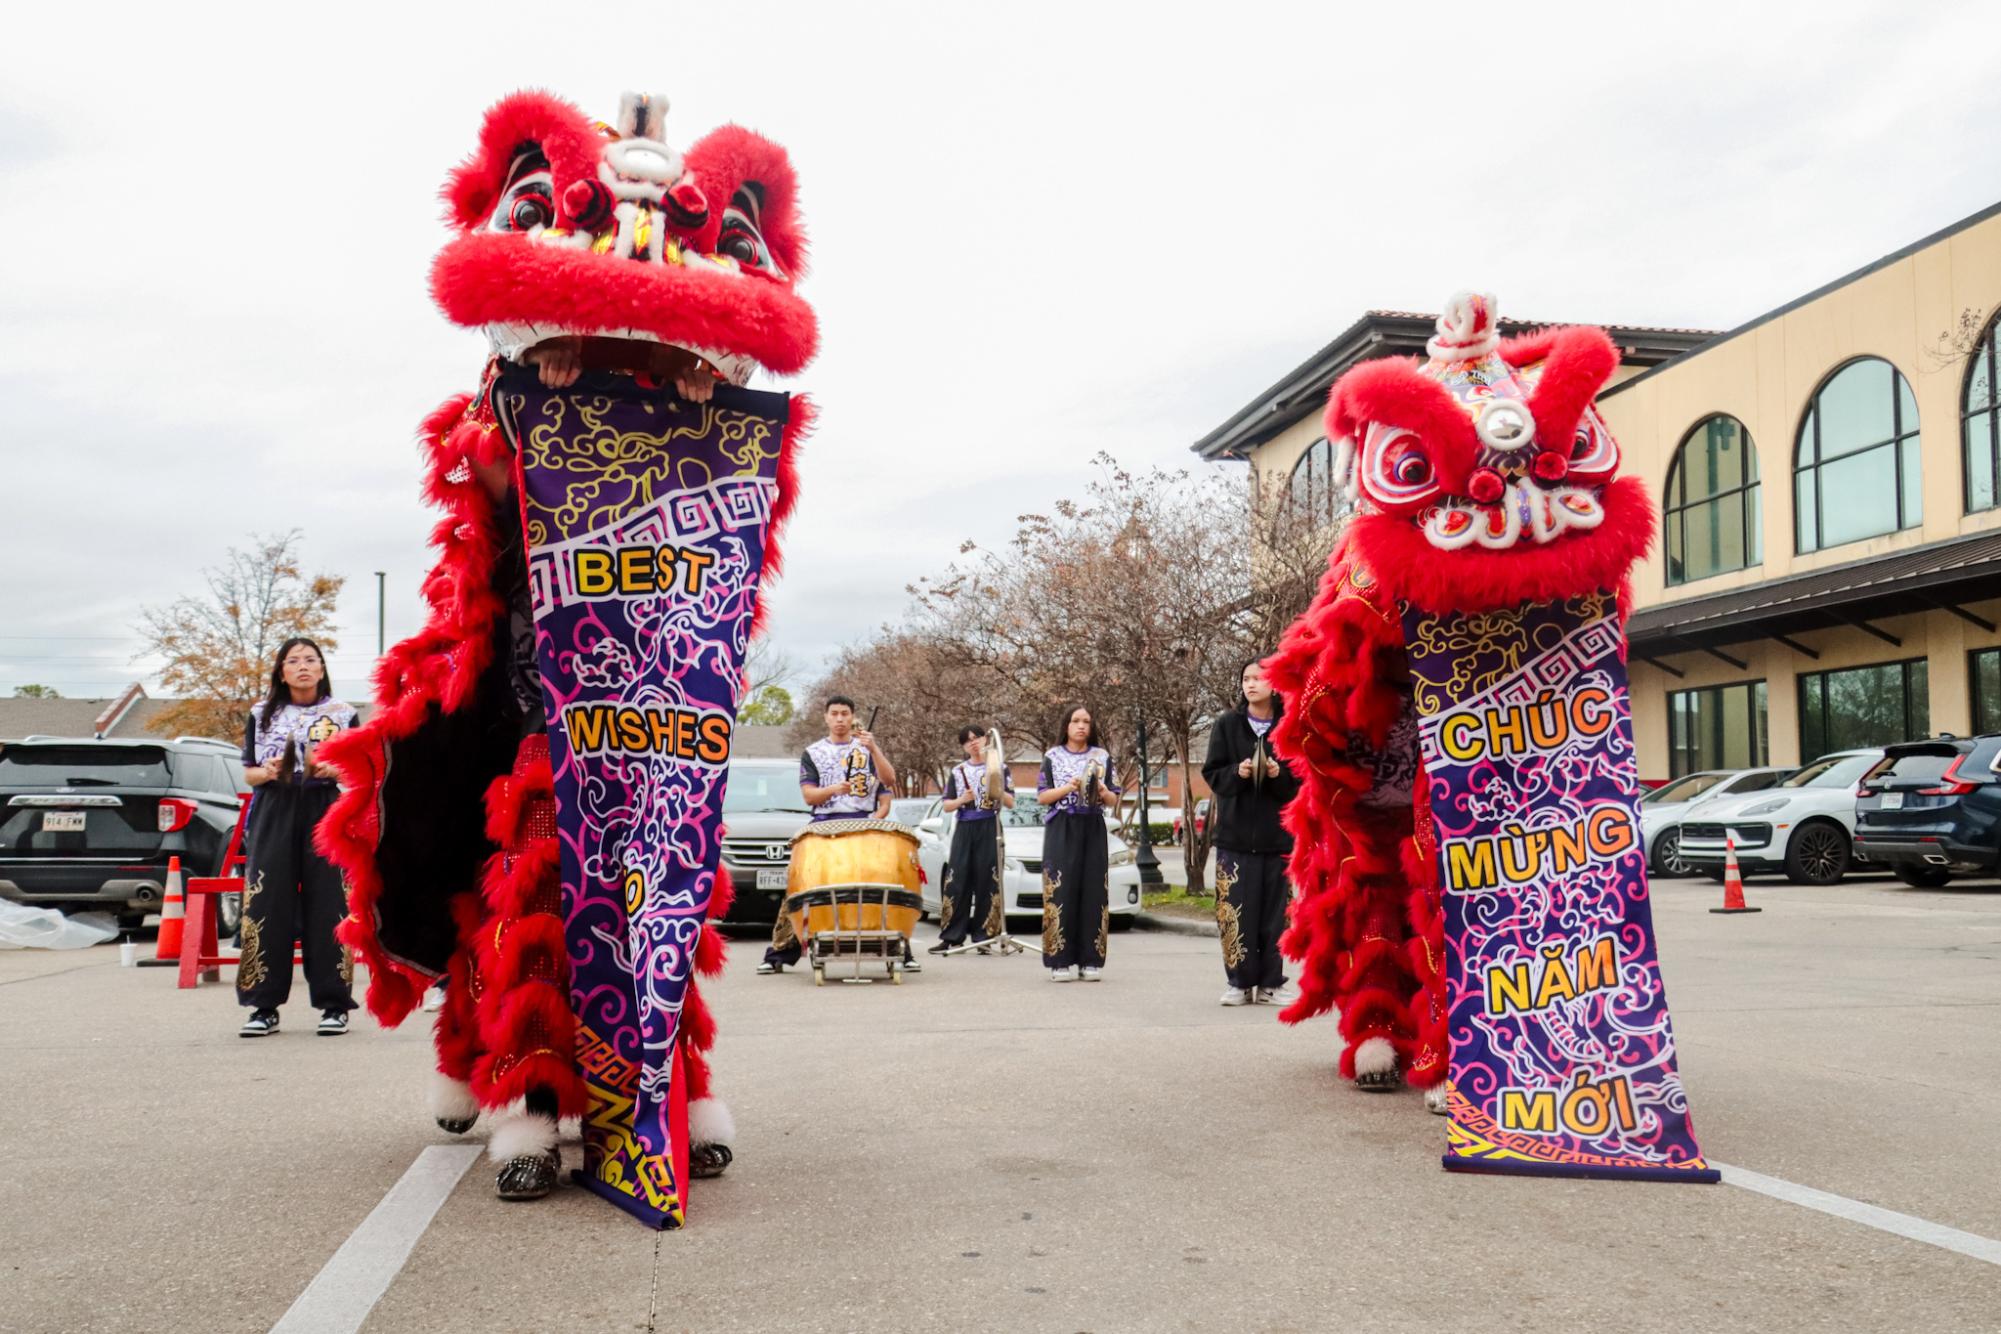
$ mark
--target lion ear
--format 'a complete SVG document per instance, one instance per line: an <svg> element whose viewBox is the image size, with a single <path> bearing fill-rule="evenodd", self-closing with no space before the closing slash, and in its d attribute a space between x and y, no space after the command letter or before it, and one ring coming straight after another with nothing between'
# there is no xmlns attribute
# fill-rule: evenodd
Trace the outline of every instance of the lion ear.
<svg viewBox="0 0 2001 1334"><path fill-rule="evenodd" d="M1542 369L1529 396L1529 406L1535 418L1539 438L1548 442L1561 442L1565 451L1583 413L1619 366L1619 353L1608 335L1599 327L1571 325L1510 342L1502 351L1504 359L1517 368L1541 362Z"/></svg>
<svg viewBox="0 0 2001 1334"><path fill-rule="evenodd" d="M1325 421L1329 439L1351 438L1366 445L1368 425L1382 423L1413 432L1425 446L1433 468L1450 489L1462 485L1476 458L1479 445L1468 414L1438 381L1422 373L1415 362L1406 358L1385 358L1364 362L1344 374L1330 392L1330 404Z"/></svg>
<svg viewBox="0 0 2001 1334"><path fill-rule="evenodd" d="M746 201L767 246L787 281L799 279L807 270L808 246L797 204L797 181L789 156L781 146L742 126L725 125L700 138L685 154L685 165L712 202L742 206Z"/></svg>
<svg viewBox="0 0 2001 1334"><path fill-rule="evenodd" d="M450 172L442 191L448 223L467 230L483 223L506 188L509 169L522 151L541 151L559 184L594 175L603 140L602 132L572 103L544 92L529 90L508 95L486 111L476 148Z"/></svg>

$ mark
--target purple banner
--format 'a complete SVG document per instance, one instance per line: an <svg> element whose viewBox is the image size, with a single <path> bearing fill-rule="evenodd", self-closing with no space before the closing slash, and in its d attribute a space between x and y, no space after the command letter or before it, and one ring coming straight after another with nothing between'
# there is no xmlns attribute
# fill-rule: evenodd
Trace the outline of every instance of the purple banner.
<svg viewBox="0 0 2001 1334"><path fill-rule="evenodd" d="M1614 597L1601 594L1477 615L1433 615L1406 607L1404 623L1445 912L1451 1039L1447 1168L1478 1171L1715 1181L1693 1138L1651 926L1621 628Z"/></svg>
<svg viewBox="0 0 2001 1334"><path fill-rule="evenodd" d="M674 1051L683 1005L718 866L720 817L743 667L773 504L787 397L721 386L707 405L600 376L559 392L510 376L498 391L498 407L519 445L529 578L556 799L578 1057L589 1092L581 1182L655 1226L678 1226L685 1206L685 1098L676 1099Z"/></svg>

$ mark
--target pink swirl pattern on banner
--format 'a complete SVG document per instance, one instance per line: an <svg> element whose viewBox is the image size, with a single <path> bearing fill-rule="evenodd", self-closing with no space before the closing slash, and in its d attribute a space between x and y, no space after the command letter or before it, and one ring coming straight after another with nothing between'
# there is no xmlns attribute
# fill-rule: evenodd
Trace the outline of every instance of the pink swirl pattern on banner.
<svg viewBox="0 0 2001 1334"><path fill-rule="evenodd" d="M1693 1137L1651 925L1622 637L1613 597L1593 595L1478 615L1403 612L1426 784L1445 905L1450 1001L1449 1168L1551 1175L1628 1176L1715 1181Z"/></svg>
<svg viewBox="0 0 2001 1334"><path fill-rule="evenodd" d="M685 1127L677 1126L674 1052L687 990L719 863L722 800L771 513L787 400L781 395L720 387L710 404L688 403L672 393L587 381L562 392L512 377L499 389L499 406L519 443L530 587L554 781L579 1057L590 1096L581 1182L656 1226L676 1226L684 1208Z"/></svg>

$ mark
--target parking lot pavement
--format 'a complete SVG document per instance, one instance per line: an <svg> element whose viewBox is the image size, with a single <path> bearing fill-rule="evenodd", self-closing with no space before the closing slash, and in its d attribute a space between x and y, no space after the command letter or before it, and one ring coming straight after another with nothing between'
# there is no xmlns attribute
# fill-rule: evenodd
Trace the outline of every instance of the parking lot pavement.
<svg viewBox="0 0 2001 1334"><path fill-rule="evenodd" d="M782 1329L1210 1330L1419 1329L1472 1317L1495 1329L1822 1329L1994 1328L2001 1271L1994 1265L1738 1188L1455 1176L1439 1170L1443 1126L1410 1095L1361 1095L1334 1078L1332 1022L1284 1030L1266 1009L1222 1009L1215 941L1136 932L1113 936L1105 982L1051 987L1034 957L934 959L904 986L812 986L810 975L753 976L761 941L741 938L713 999L722 1029L716 1077L739 1122L738 1162L722 1180L697 1184L687 1230L655 1235L574 1188L538 1205L499 1205L483 1161L463 1177L367 1319L366 1330L777 1330ZM176 991L167 970L121 971L107 946L81 955L0 954L0 1328L31 1330L268 1330L428 1145L449 1142L420 1111L429 1044L420 1027L314 1038L301 995L278 1038L240 1041L229 990ZM1657 888L1662 951L1697 1132L1713 1159L1990 1238L2001 1237L2001 1174L1981 1153L2001 1090L1994 1037L2001 1008L2001 891L1909 891L1888 881L1821 890L1753 886L1758 916L1712 916L1716 886L1681 880Z"/></svg>

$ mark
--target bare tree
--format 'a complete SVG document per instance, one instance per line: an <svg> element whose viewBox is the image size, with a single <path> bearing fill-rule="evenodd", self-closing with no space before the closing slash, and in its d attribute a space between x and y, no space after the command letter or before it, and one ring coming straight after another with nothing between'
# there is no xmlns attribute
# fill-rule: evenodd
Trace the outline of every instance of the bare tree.
<svg viewBox="0 0 2001 1334"><path fill-rule="evenodd" d="M277 648L290 637L312 638L329 654L336 647L333 616L343 578L324 574L307 575L301 567L296 549L301 535L295 530L281 534L253 535L250 550L231 548L225 564L203 571L204 590L162 607L144 608L138 628L148 646L140 656L158 656L166 661L159 675L166 692L181 697L148 723L151 731L228 736L240 731L249 705L264 694Z"/></svg>
<svg viewBox="0 0 2001 1334"><path fill-rule="evenodd" d="M944 577L915 586L914 625L996 694L1015 734L1045 746L1056 743L1057 708L1068 698L1091 704L1122 771L1137 775L1136 740L1141 722L1149 729L1151 760L1171 759L1182 771L1183 844L1191 890L1204 889L1211 831L1195 829L1193 784L1208 719L1234 702L1237 670L1246 659L1269 651L1277 636L1263 639L1253 594L1252 517L1246 487L1226 473L1153 470L1136 475L1100 454L1100 476L1082 502L1058 501L1048 514L1021 515L1013 541L996 551L969 545Z"/></svg>

